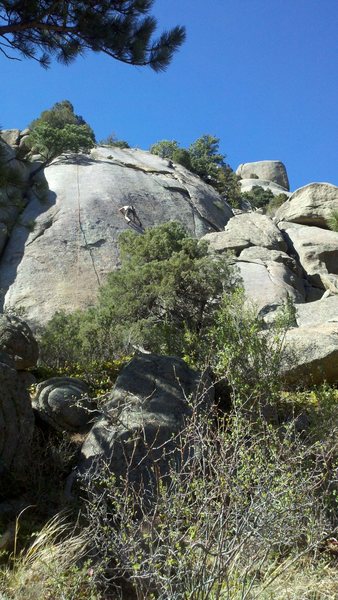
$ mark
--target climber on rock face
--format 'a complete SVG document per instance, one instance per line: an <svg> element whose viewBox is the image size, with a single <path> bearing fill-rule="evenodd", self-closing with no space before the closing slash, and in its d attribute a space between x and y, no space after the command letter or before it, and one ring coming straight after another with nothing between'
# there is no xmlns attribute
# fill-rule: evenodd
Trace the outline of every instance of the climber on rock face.
<svg viewBox="0 0 338 600"><path fill-rule="evenodd" d="M137 215L135 208L133 205L126 205L122 207L119 210L123 215L125 219L128 224L133 223L137 225L141 228L142 228L142 224L138 216Z"/></svg>

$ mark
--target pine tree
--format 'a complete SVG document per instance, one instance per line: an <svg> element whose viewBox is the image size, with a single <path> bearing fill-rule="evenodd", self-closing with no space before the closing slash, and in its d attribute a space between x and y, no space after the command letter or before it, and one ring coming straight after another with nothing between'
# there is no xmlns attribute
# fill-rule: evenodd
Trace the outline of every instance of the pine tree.
<svg viewBox="0 0 338 600"><path fill-rule="evenodd" d="M104 53L117 60L131 65L149 66L156 71L165 70L171 60L174 53L181 45L185 38L185 27L178 26L162 33L158 39L152 39L158 22L149 13L155 0L108 0L98 3L91 0L80 1L24 0L8 0L0 3L0 51L8 58L16 58L16 54L39 61L44 68L49 65L51 57L55 56L60 61L67 64L80 54L87 50Z"/></svg>

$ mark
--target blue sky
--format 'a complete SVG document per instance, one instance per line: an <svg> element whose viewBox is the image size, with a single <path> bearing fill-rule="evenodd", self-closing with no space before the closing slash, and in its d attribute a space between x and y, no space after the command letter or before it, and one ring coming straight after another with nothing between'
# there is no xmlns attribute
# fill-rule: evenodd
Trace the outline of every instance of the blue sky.
<svg viewBox="0 0 338 600"><path fill-rule="evenodd" d="M54 62L47 72L32 61L15 62L0 57L2 89L0 105L0 122L3 128L24 128L45 109L60 100L69 99L74 105L76 113L82 115L93 128L99 141L113 131L132 146L148 149L151 144L162 139L177 139L184 147L206 132L215 135L221 139L220 147L233 169L243 162L280 158L286 165L292 190L313 181L327 181L338 185L338 0L180 0L155 0L153 12L159 20L159 31L180 23L187 26L187 41L164 74L160 74L141 68L130 67L98 54L88 54L67 67Z"/></svg>

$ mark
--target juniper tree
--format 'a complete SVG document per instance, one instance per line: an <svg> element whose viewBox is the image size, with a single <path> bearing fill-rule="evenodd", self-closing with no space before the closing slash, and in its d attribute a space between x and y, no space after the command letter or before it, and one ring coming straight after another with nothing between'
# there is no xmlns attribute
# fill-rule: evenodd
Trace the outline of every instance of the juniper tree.
<svg viewBox="0 0 338 600"><path fill-rule="evenodd" d="M185 38L185 27L177 26L161 34L157 40L153 38L158 21L149 14L155 0L108 0L98 3L91 0L77 1L27 0L7 0L0 3L0 51L8 58L17 59L17 54L39 61L43 67L47 67L52 56L67 64L80 54L89 49L95 52L101 52L117 60L132 65L149 66L156 71L164 70L170 62L174 53L181 45Z"/></svg>
<svg viewBox="0 0 338 600"><path fill-rule="evenodd" d="M68 100L64 100L55 104L51 109L43 111L39 118L35 119L30 125L31 132L28 141L33 152L40 154L42 161L41 165L31 173L31 179L41 170L57 157L66 151L77 152L82 151L87 152L94 146L95 136L92 129L81 116L75 114L73 106Z"/></svg>

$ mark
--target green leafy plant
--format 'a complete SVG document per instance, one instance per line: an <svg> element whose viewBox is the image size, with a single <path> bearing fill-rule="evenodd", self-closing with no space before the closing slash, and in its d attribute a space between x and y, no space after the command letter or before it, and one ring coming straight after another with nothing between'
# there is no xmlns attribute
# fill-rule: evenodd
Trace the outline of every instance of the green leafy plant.
<svg viewBox="0 0 338 600"><path fill-rule="evenodd" d="M31 180L46 166L53 160L66 151L77 152L81 151L88 152L94 145L95 139L94 132L81 116L75 114L73 106L68 100L56 103L51 109L42 112L41 116L30 124L30 132L27 143L30 145L32 153L37 153L41 156L42 164L31 173Z"/></svg>
<svg viewBox="0 0 338 600"><path fill-rule="evenodd" d="M113 133L104 138L98 143L105 146L116 147L124 149L130 148L129 143L124 140L119 140L116 135Z"/></svg>
<svg viewBox="0 0 338 600"><path fill-rule="evenodd" d="M273 217L280 206L281 206L288 200L288 196L287 195L282 193L277 195L272 198L271 199L265 207L265 212L268 216Z"/></svg>
<svg viewBox="0 0 338 600"><path fill-rule="evenodd" d="M220 140L214 136L206 134L199 138L186 149L180 147L177 141L173 141L163 140L151 146L150 152L171 160L182 165L198 175L207 183L213 186L224 198L228 203L234 207L239 207L240 201L240 195L239 178L225 161L225 156L219 152L219 146Z"/></svg>
<svg viewBox="0 0 338 600"><path fill-rule="evenodd" d="M324 464L319 458L323 449L304 442L295 432L293 421L284 427L283 433L261 421L249 421L242 410L237 408L226 419L215 424L210 414L203 417L194 412L186 427L176 439L180 460L168 457L169 471L165 478L160 476L154 464L154 489L140 490L131 484L127 476L120 482L103 466L95 469L82 481L87 493L87 515L102 564L109 570L112 584L128 591L124 597L134 596L138 600L145 598L163 598L210 600L258 600L283 581L285 574L302 562L305 556L312 560L312 570L317 569L315 555L327 537L335 531L323 505L329 489ZM152 495L153 503L149 504L146 499ZM193 406L198 404L198 399L192 399Z"/></svg>
<svg viewBox="0 0 338 600"><path fill-rule="evenodd" d="M338 210L334 211L332 211L332 213L328 220L328 224L329 228L333 231L338 232Z"/></svg>
<svg viewBox="0 0 338 600"><path fill-rule="evenodd" d="M235 276L226 257L213 257L208 254L207 244L190 237L180 223L169 222L145 232L141 237L132 232L126 232L119 237L122 266L120 270L110 274L105 285L101 288L97 306L86 311L77 311L71 315L57 314L43 332L41 340L41 358L48 362L47 356L54 353L54 363L60 361L58 365L92 359L111 360L114 356L128 353L135 346L142 345L154 352L183 355L186 349L188 330L194 339L200 338L212 323L223 292L234 283Z"/></svg>

